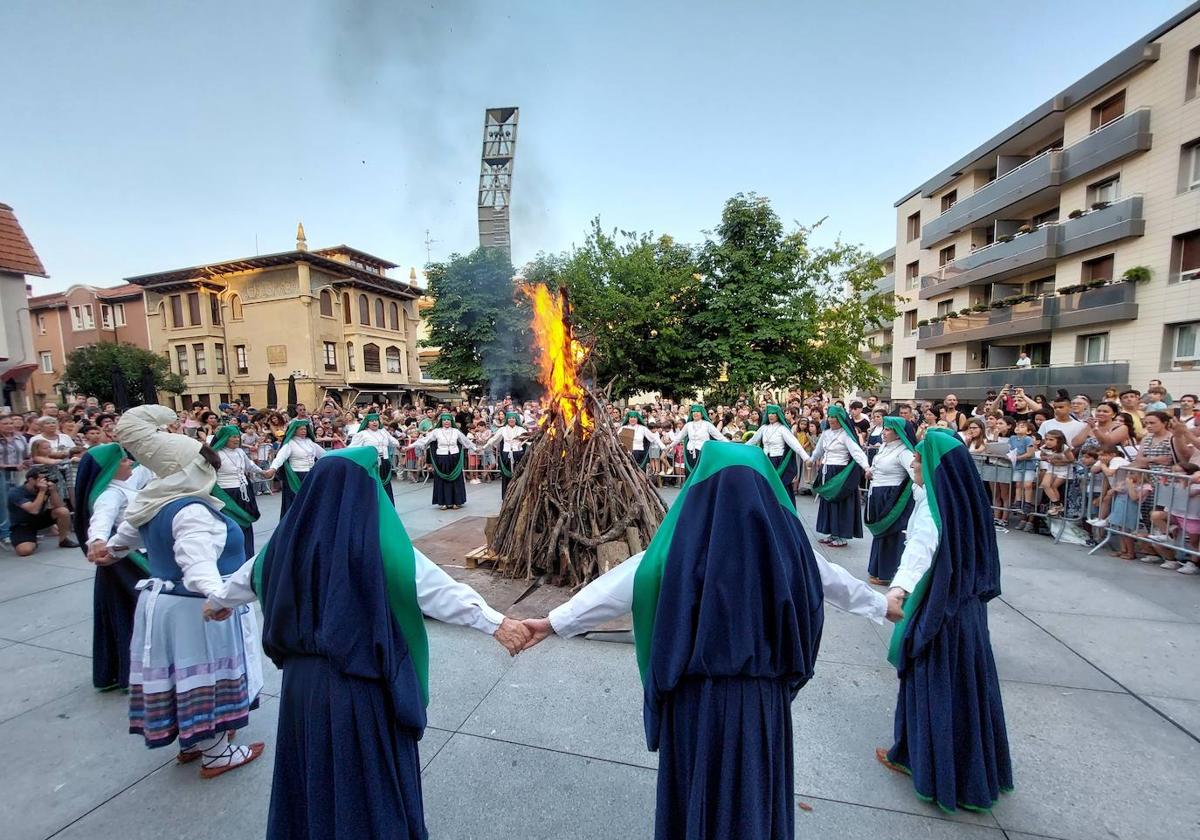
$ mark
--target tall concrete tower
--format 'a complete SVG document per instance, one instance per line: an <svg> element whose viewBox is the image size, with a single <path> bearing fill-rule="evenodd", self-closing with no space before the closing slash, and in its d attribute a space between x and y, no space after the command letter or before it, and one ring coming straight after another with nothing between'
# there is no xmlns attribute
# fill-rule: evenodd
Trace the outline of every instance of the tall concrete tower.
<svg viewBox="0 0 1200 840"><path fill-rule="evenodd" d="M506 254L511 254L510 223L509 211L519 111L516 107L488 109L485 114L478 206L479 240L480 246L502 248Z"/></svg>

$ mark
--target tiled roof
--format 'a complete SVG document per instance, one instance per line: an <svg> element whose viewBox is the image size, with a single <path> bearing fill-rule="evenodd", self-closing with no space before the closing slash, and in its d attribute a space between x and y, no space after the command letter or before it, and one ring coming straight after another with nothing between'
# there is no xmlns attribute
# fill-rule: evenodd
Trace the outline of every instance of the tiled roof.
<svg viewBox="0 0 1200 840"><path fill-rule="evenodd" d="M27 300L28 308L33 309L53 308L66 305L66 300L65 295L61 292L47 294L36 296L30 296Z"/></svg>
<svg viewBox="0 0 1200 840"><path fill-rule="evenodd" d="M9 205L0 203L0 269L21 274L43 277L48 276L42 263L29 241Z"/></svg>
<svg viewBox="0 0 1200 840"><path fill-rule="evenodd" d="M115 299L138 296L142 294L143 290L140 286L130 283L126 283L115 287L96 289L96 296L100 299Z"/></svg>

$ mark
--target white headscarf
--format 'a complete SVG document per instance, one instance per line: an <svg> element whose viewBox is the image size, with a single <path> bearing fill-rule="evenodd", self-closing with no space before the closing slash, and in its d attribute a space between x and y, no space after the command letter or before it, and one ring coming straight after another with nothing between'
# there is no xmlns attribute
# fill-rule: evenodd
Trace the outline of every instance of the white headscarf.
<svg viewBox="0 0 1200 840"><path fill-rule="evenodd" d="M219 509L223 505L209 494L216 481L216 472L200 455L201 445L199 441L183 435L168 433L163 427L178 421L176 413L167 407L156 405L142 405L131 409L123 415L116 425L117 438L139 463L154 473L155 478L145 485L127 509L126 518L135 528L148 523L164 506L180 498L196 497Z"/></svg>

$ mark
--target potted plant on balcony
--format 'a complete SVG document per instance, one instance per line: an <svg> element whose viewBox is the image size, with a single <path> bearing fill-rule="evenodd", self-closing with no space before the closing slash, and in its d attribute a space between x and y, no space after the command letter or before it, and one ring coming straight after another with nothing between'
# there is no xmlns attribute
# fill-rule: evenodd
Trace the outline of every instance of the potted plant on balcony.
<svg viewBox="0 0 1200 840"><path fill-rule="evenodd" d="M1144 283L1149 281L1151 276L1150 268L1143 266L1135 266L1126 270L1121 276L1121 280L1126 283Z"/></svg>
<svg viewBox="0 0 1200 840"><path fill-rule="evenodd" d="M1094 211L1101 210L1106 208L1110 206L1110 202L1106 201L1097 201L1091 204L1091 209Z"/></svg>
<svg viewBox="0 0 1200 840"><path fill-rule="evenodd" d="M999 299L992 301L989 305L990 308L996 310L1004 308L1010 304L1006 301L1009 299Z"/></svg>
<svg viewBox="0 0 1200 840"><path fill-rule="evenodd" d="M962 316L966 316L970 315L972 311L970 307L965 307L958 311L958 315Z"/></svg>
<svg viewBox="0 0 1200 840"><path fill-rule="evenodd" d="M1012 234L1007 234L999 237L996 241L999 243L1004 243L1011 242L1014 238Z"/></svg>
<svg viewBox="0 0 1200 840"><path fill-rule="evenodd" d="M1084 211L1079 209L1071 210L1068 215L1068 219L1076 219L1084 215Z"/></svg>
<svg viewBox="0 0 1200 840"><path fill-rule="evenodd" d="M956 319L959 317L959 313L953 311L948 313L943 317L950 319Z"/></svg>
<svg viewBox="0 0 1200 840"><path fill-rule="evenodd" d="M928 326L930 323L930 319L921 319L917 321L917 326L920 327Z"/></svg>
<svg viewBox="0 0 1200 840"><path fill-rule="evenodd" d="M1032 229L1031 225L1026 224L1019 227L1017 231L1019 235L1030 233Z"/></svg>
<svg viewBox="0 0 1200 840"><path fill-rule="evenodd" d="M1103 278L1098 278L1087 281L1083 286L1084 289L1094 289L1105 285L1109 282Z"/></svg>
<svg viewBox="0 0 1200 840"><path fill-rule="evenodd" d="M971 306L971 311L979 313L986 311L989 307L989 304L981 301Z"/></svg>
<svg viewBox="0 0 1200 840"><path fill-rule="evenodd" d="M1077 285L1071 285L1065 286L1057 290L1057 294L1061 296L1070 295L1083 290L1084 286L1076 284Z"/></svg>

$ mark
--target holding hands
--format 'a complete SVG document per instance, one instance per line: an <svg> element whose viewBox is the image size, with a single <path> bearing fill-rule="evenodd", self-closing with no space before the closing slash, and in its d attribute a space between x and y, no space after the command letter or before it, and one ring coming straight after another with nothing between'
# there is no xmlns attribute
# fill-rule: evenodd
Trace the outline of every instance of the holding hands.
<svg viewBox="0 0 1200 840"><path fill-rule="evenodd" d="M506 616L495 632L494 638L509 652L510 656L515 656L528 646L530 632L522 622Z"/></svg>
<svg viewBox="0 0 1200 840"><path fill-rule="evenodd" d="M893 587L886 592L887 606L886 619L894 623L899 622L904 616L903 606L908 594L905 590L897 587Z"/></svg>
<svg viewBox="0 0 1200 840"><path fill-rule="evenodd" d="M87 556L87 560L94 565L99 566L106 566L117 562L118 558L116 558L105 542L101 540L94 540L88 544Z"/></svg>

